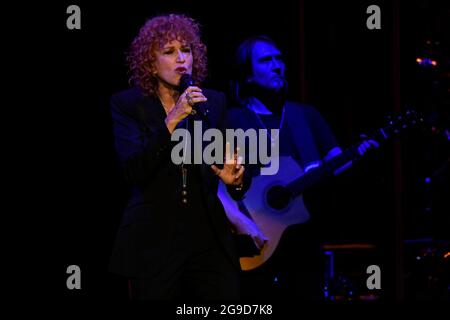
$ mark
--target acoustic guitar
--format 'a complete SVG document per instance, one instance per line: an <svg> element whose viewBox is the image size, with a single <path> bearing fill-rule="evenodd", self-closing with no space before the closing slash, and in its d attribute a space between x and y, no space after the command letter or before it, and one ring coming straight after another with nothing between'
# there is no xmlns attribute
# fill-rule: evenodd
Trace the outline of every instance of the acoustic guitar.
<svg viewBox="0 0 450 320"><path fill-rule="evenodd" d="M291 225L304 223L309 219L310 215L304 203L302 192L333 175L335 171L350 161L356 161L361 157L358 152L359 142L328 161L324 161L321 165L305 173L302 167L292 158L288 156L281 156L279 160L279 171L274 175L260 175L253 178L252 183L243 200L235 201L231 198L222 182L219 185L218 195L227 213L237 210L249 216L266 236L268 240L260 252L253 256L240 258L241 269L245 271L254 269L260 266L270 258L275 251L282 235L286 228ZM415 111L408 111L394 118L390 118L387 125L378 129L370 138L380 143L389 139L393 136L414 125L424 121Z"/></svg>

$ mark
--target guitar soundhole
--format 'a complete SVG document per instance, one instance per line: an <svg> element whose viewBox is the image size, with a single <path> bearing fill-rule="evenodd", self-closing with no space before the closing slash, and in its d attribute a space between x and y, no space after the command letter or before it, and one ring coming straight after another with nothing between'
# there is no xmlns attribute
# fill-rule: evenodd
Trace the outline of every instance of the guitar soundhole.
<svg viewBox="0 0 450 320"><path fill-rule="evenodd" d="M285 187L278 185L270 188L267 193L267 201L268 205L274 209L279 210L281 210L287 207L290 201L290 193Z"/></svg>

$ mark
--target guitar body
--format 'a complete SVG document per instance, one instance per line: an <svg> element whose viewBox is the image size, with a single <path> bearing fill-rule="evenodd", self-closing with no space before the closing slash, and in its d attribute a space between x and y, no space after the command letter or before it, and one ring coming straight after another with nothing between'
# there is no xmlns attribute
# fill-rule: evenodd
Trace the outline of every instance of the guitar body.
<svg viewBox="0 0 450 320"><path fill-rule="evenodd" d="M247 192L245 197L242 201L252 219L269 240L267 241L260 254L253 257L244 257L240 258L241 268L245 271L259 267L271 257L279 243L281 237L284 231L288 226L306 222L310 216L304 204L302 195L292 198L284 208L278 209L272 207L267 200L267 192L272 188L276 186L283 186L292 181L299 178L303 175L303 170L293 158L286 156L281 156L279 160L279 172L275 175L260 175L253 178L251 187ZM221 182L219 185L218 195L222 202L226 211L235 210L240 210L237 203L231 198L226 190L226 186Z"/></svg>

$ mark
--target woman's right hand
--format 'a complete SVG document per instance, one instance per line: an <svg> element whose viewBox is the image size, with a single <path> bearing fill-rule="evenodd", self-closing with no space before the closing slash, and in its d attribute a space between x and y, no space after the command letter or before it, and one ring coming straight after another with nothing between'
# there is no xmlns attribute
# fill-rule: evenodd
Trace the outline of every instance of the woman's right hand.
<svg viewBox="0 0 450 320"><path fill-rule="evenodd" d="M202 91L199 87L193 86L189 86L180 96L177 102L173 108L169 111L165 120L166 125L171 133L172 133L177 125L181 121L193 112L193 107L195 103L207 101L207 98L203 95Z"/></svg>

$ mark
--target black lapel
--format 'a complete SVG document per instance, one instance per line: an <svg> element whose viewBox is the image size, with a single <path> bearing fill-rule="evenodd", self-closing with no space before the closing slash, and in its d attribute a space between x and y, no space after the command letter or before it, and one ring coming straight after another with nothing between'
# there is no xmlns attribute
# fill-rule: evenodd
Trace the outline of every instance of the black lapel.
<svg viewBox="0 0 450 320"><path fill-rule="evenodd" d="M137 112L140 119L145 124L151 126L161 126L166 124L164 122L166 115L165 111L159 99L147 96L143 96L139 102L136 107L137 108L136 112Z"/></svg>

